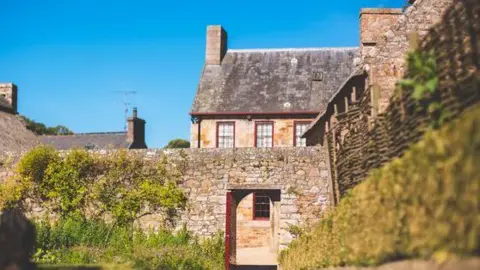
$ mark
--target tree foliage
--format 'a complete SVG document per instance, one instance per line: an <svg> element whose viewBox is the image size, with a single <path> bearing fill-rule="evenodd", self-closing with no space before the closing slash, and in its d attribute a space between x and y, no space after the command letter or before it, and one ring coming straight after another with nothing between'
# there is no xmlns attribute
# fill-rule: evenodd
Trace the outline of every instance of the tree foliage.
<svg viewBox="0 0 480 270"><path fill-rule="evenodd" d="M190 148L190 142L186 140L182 139L172 139L174 140L170 140L165 148Z"/></svg>
<svg viewBox="0 0 480 270"><path fill-rule="evenodd" d="M45 124L34 121L25 116L22 116L22 117L26 124L27 129L33 132L38 135L70 135L74 133L64 125L58 125L54 127L47 127Z"/></svg>

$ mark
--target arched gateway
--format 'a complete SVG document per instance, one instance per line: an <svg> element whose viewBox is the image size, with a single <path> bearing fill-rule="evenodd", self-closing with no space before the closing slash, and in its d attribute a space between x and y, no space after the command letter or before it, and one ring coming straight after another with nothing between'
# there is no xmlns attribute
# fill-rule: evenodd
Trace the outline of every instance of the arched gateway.
<svg viewBox="0 0 480 270"><path fill-rule="evenodd" d="M269 187L263 188L230 189L227 193L226 205L225 248L225 259L226 269L232 269L232 266L271 265L276 265L276 258L279 248L281 190Z"/></svg>

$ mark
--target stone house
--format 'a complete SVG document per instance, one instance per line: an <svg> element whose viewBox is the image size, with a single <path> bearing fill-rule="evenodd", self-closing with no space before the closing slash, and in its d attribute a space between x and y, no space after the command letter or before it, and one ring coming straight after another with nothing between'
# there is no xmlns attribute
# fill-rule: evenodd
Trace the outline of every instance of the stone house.
<svg viewBox="0 0 480 270"><path fill-rule="evenodd" d="M78 133L70 135L51 135L39 136L40 140L43 144L52 146L59 150L63 150L76 148L95 149L143 149L147 148L145 140L145 125L146 121L138 117L137 109L134 108L132 116L127 119L127 132L112 132L90 133Z"/></svg>
<svg viewBox="0 0 480 270"><path fill-rule="evenodd" d="M11 152L20 152L25 151L40 143L34 133L26 129L26 125L22 119L18 114L18 89L16 85L11 83L1 83L0 86L0 153Z"/></svg>
<svg viewBox="0 0 480 270"><path fill-rule="evenodd" d="M227 32L219 25L207 27L206 58L199 84L190 114L192 118L191 131L191 148L275 147L306 146L306 140L299 137L328 102L329 98L340 85L355 69L354 61L359 55L359 48L252 49L242 50L228 49Z"/></svg>

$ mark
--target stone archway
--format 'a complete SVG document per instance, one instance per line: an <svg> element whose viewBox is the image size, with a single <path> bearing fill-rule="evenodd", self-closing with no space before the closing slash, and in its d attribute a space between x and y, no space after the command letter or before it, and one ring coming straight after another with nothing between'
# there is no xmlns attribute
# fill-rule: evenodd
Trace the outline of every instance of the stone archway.
<svg viewBox="0 0 480 270"><path fill-rule="evenodd" d="M247 189L230 189L227 193L226 216L225 262L227 270L238 265L276 265L276 256L279 247L280 213L280 208L281 194L280 189L256 189L251 188ZM252 216L256 205L250 201L255 193L260 194L269 200L269 212L268 219L260 220L251 220L248 216L248 211L252 211ZM239 227L243 225L242 233L269 233L266 237L257 234L261 239L255 239L251 245L247 242L255 236L255 235L237 235ZM236 215L240 215L241 221L239 225ZM249 210L248 206L254 208ZM253 229L250 227L257 227Z"/></svg>

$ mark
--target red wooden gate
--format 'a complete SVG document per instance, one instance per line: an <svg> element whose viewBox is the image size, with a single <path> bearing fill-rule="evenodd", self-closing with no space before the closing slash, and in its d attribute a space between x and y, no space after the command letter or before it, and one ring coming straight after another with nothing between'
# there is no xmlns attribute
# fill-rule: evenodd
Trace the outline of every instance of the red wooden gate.
<svg viewBox="0 0 480 270"><path fill-rule="evenodd" d="M236 201L232 193L232 191L228 191L226 195L226 211L225 244L225 270L231 270L231 265L236 263Z"/></svg>

